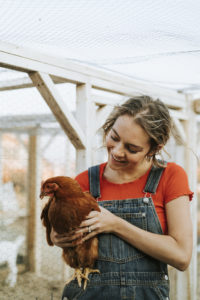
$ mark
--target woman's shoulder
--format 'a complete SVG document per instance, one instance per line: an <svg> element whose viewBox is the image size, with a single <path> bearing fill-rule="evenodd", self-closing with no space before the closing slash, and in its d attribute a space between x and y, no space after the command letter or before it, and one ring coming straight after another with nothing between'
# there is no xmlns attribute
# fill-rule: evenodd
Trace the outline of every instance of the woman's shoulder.
<svg viewBox="0 0 200 300"><path fill-rule="evenodd" d="M168 162L166 167L163 173L163 177L161 179L162 185L165 191L165 201L166 203L183 195L188 195L191 201L193 194L189 187L188 177L186 172L183 167L173 162Z"/></svg>
<svg viewBox="0 0 200 300"><path fill-rule="evenodd" d="M187 176L186 172L183 167L178 164L177 164L174 162L168 162L164 172L166 176L167 175L170 176L174 175L176 176L180 175L180 176L182 175Z"/></svg>
<svg viewBox="0 0 200 300"><path fill-rule="evenodd" d="M186 172L184 168L178 164L174 162L168 162L166 167L163 173L163 181L169 183L175 183L179 185L181 185L181 182L185 184L186 182L188 185L188 177Z"/></svg>
<svg viewBox="0 0 200 300"><path fill-rule="evenodd" d="M78 174L75 178L75 179L80 185L83 191L89 191L89 184L88 169ZM102 176L104 168L105 168L106 163L102 163L98 165L99 167L100 177Z"/></svg>

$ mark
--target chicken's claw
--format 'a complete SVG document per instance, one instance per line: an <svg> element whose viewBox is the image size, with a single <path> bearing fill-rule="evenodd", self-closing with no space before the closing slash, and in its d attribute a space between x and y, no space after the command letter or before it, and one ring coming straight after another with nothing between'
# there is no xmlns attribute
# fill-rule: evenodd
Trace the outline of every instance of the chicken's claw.
<svg viewBox="0 0 200 300"><path fill-rule="evenodd" d="M85 278L84 283L83 289L85 290L87 285L87 281L90 279L88 277L90 273L99 273L101 272L97 269L95 269L86 268L85 267L84 272L83 276L84 274L84 280Z"/></svg>
<svg viewBox="0 0 200 300"><path fill-rule="evenodd" d="M69 283L76 278L78 282L79 287L81 287L82 278L83 279L87 280L85 279L87 279L83 272L82 271L82 270L77 268L76 270L75 268L75 271L73 275L66 283L67 284Z"/></svg>

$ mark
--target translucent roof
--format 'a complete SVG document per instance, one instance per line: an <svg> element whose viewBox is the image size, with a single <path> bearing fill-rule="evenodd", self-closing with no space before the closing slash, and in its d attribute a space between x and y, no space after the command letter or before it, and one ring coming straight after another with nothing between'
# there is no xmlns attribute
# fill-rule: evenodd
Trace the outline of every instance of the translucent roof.
<svg viewBox="0 0 200 300"><path fill-rule="evenodd" d="M84 62L126 74L136 79L177 89L193 90L200 89L200 21L199 15L200 9L200 0L168 0L164 1L156 0L50 0L0 0L0 40L42 51L52 55Z"/></svg>

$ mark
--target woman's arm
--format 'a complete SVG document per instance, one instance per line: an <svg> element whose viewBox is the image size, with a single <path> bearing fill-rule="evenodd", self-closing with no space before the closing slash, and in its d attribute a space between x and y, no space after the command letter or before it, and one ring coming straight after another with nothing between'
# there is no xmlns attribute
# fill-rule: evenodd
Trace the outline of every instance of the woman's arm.
<svg viewBox="0 0 200 300"><path fill-rule="evenodd" d="M111 232L115 234L138 249L158 260L165 262L182 271L184 271L189 265L192 253L192 224L190 216L190 210L188 196L182 196L173 200L166 204L166 212L168 228L168 235L161 235L152 233L139 228L124 220L114 215L104 208L101 209L101 213L92 211L81 225L81 229L76 234L88 232L88 226L92 227L92 232L83 237L83 242L84 241L101 232Z"/></svg>

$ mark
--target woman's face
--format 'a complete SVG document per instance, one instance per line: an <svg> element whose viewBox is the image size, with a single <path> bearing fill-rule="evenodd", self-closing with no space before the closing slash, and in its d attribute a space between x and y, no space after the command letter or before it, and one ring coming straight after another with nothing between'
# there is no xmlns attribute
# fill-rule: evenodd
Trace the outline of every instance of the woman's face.
<svg viewBox="0 0 200 300"><path fill-rule="evenodd" d="M123 115L118 118L115 122L113 126L108 133L106 137L106 145L108 153L108 166L115 170L130 170L136 166L140 165L142 163L150 149L149 137L145 131L139 125L134 122L133 117L127 115Z"/></svg>

